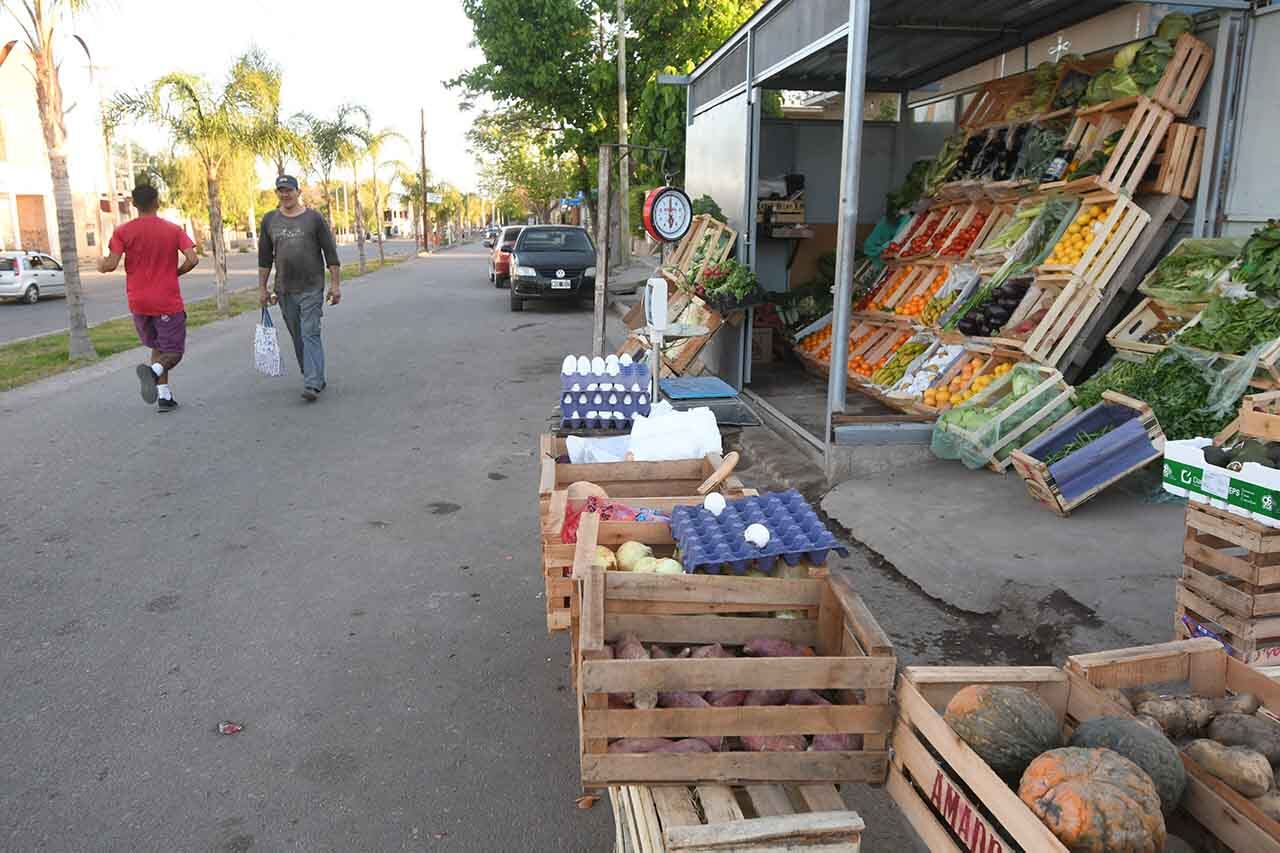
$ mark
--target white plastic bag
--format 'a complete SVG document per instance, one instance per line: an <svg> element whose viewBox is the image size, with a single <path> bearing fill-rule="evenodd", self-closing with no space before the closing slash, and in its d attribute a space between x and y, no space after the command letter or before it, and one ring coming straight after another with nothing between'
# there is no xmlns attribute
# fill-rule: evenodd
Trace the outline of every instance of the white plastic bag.
<svg viewBox="0 0 1280 853"><path fill-rule="evenodd" d="M631 451L636 461L669 461L700 458L709 453L722 453L723 449L720 432L714 413L708 407L700 407L685 411L677 411L664 400L652 406L650 416L636 416L631 433Z"/></svg>
<svg viewBox="0 0 1280 853"><path fill-rule="evenodd" d="M623 462L630 448L630 435L623 435L601 438L586 438L570 435L566 439L567 450L571 464Z"/></svg>
<svg viewBox="0 0 1280 853"><path fill-rule="evenodd" d="M282 361L277 332L267 308L263 307L261 319L255 330L254 353L255 368L261 373L267 376L278 377L283 375Z"/></svg>

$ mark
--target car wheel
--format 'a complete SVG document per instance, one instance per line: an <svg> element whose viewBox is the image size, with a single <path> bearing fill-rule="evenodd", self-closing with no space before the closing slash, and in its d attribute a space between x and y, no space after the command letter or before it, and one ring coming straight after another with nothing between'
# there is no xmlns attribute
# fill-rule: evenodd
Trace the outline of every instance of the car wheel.
<svg viewBox="0 0 1280 853"><path fill-rule="evenodd" d="M38 303L40 297L39 288L35 285L30 285L24 293L23 300L26 304L33 305Z"/></svg>
<svg viewBox="0 0 1280 853"><path fill-rule="evenodd" d="M518 312L523 311L524 307L523 299L519 297L513 288L510 293L510 310L513 312Z"/></svg>

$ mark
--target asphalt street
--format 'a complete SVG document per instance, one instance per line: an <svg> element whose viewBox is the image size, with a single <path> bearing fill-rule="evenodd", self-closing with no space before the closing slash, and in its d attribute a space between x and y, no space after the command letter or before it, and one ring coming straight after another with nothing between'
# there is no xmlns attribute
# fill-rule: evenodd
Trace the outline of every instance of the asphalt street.
<svg viewBox="0 0 1280 853"><path fill-rule="evenodd" d="M0 343L35 335L67 329L67 310L63 297L42 299L36 306L0 301ZM87 317L91 325L128 313L123 265L114 273L105 275L94 272L95 257L82 272ZM200 266L179 280L185 300L194 300L214 295L215 285L211 254L201 256ZM228 257L228 285L233 289L254 286L257 282L256 254L233 252ZM386 240L383 251L389 256L414 254L415 242L411 240ZM357 261L357 247L353 244L339 245L339 256L344 264ZM366 257L375 260L378 256L376 243L367 243Z"/></svg>
<svg viewBox="0 0 1280 853"><path fill-rule="evenodd" d="M613 841L608 803L577 810L577 735L564 637L545 634L536 530L536 440L555 401L547 396L563 353L589 347L588 315L577 308L540 306L511 315L506 292L485 283L485 255L477 245L411 261L352 282L323 321L330 383L320 402L305 404L295 363L277 380L253 372L253 314L196 329L172 384L182 408L162 417L140 401L133 372L137 351L0 396L0 473L6 493L0 528L0 633L6 646L0 665L0 850L320 851L605 851ZM238 735L215 733L224 719L245 725Z"/></svg>

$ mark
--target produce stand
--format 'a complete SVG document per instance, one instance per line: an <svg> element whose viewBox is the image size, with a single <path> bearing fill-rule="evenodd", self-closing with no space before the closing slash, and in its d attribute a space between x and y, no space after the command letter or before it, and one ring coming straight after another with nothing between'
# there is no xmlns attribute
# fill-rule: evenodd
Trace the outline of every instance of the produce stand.
<svg viewBox="0 0 1280 853"><path fill-rule="evenodd" d="M1190 303L1183 305L1162 302L1147 296L1114 328L1107 335L1107 341L1114 349L1145 357L1163 352L1174 335L1192 321L1204 307L1204 303Z"/></svg>
<svg viewBox="0 0 1280 853"><path fill-rule="evenodd" d="M887 739L894 717L888 697L894 682L896 660L891 642L844 578L788 579L686 575L659 576L602 570L590 565L575 593L580 601L581 631L576 645L582 786L590 788L632 783L883 782L888 762ZM825 752L748 752L618 754L608 752L609 738L792 735L846 732L863 736L861 749ZM791 706L609 709L609 693L728 690L804 690L833 690L841 698L836 705L823 707ZM604 648L629 632L645 643L740 645L762 636L812 647L815 657L610 660ZM804 618L785 619L735 614L767 611L804 610Z"/></svg>
<svg viewBox="0 0 1280 853"><path fill-rule="evenodd" d="M1256 695L1272 722L1280 711L1280 685L1225 653L1220 644L1208 639L1195 639L1184 641L1068 657L1064 668L1072 678L1079 676L1095 687L1124 689L1166 685L1172 682L1187 682L1193 694L1214 698L1243 693ZM1234 851L1280 851L1280 823L1268 817L1252 802L1206 771L1183 752L1181 757L1188 774L1188 786L1179 806L1214 836Z"/></svg>
<svg viewBox="0 0 1280 853"><path fill-rule="evenodd" d="M856 812L847 809L834 784L806 784L794 785L758 784L734 787L721 785L679 786L614 786L609 789L615 824L615 853L677 853L683 851L773 851L802 849L816 853L858 853L864 824Z"/></svg>

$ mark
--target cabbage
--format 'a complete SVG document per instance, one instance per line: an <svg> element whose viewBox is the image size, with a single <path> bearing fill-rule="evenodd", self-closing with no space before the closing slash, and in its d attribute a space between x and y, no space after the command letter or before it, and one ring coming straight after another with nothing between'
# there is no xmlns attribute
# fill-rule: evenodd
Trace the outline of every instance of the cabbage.
<svg viewBox="0 0 1280 853"><path fill-rule="evenodd" d="M683 566L676 560L668 558L655 560L656 564L652 569L653 573L660 574L684 574Z"/></svg>
<svg viewBox="0 0 1280 853"><path fill-rule="evenodd" d="M1138 86L1144 89L1153 89L1159 82L1174 53L1173 44L1167 40L1151 39L1143 47L1136 57L1129 71Z"/></svg>
<svg viewBox="0 0 1280 853"><path fill-rule="evenodd" d="M1183 12L1174 12L1163 17L1157 27L1156 32L1156 38L1170 42L1174 42L1182 35L1191 31L1194 27L1194 21L1191 16Z"/></svg>
<svg viewBox="0 0 1280 853"><path fill-rule="evenodd" d="M613 552L608 548L604 546L597 546L596 553L596 561L607 570L617 570L617 561Z"/></svg>
<svg viewBox="0 0 1280 853"><path fill-rule="evenodd" d="M657 568L659 563L658 559L651 556L640 558L629 570L635 573L657 573Z"/></svg>
<svg viewBox="0 0 1280 853"><path fill-rule="evenodd" d="M653 551L649 546L639 542L631 541L622 544L617 550L616 554L618 569L622 571L635 571L636 564L643 559L652 557Z"/></svg>

